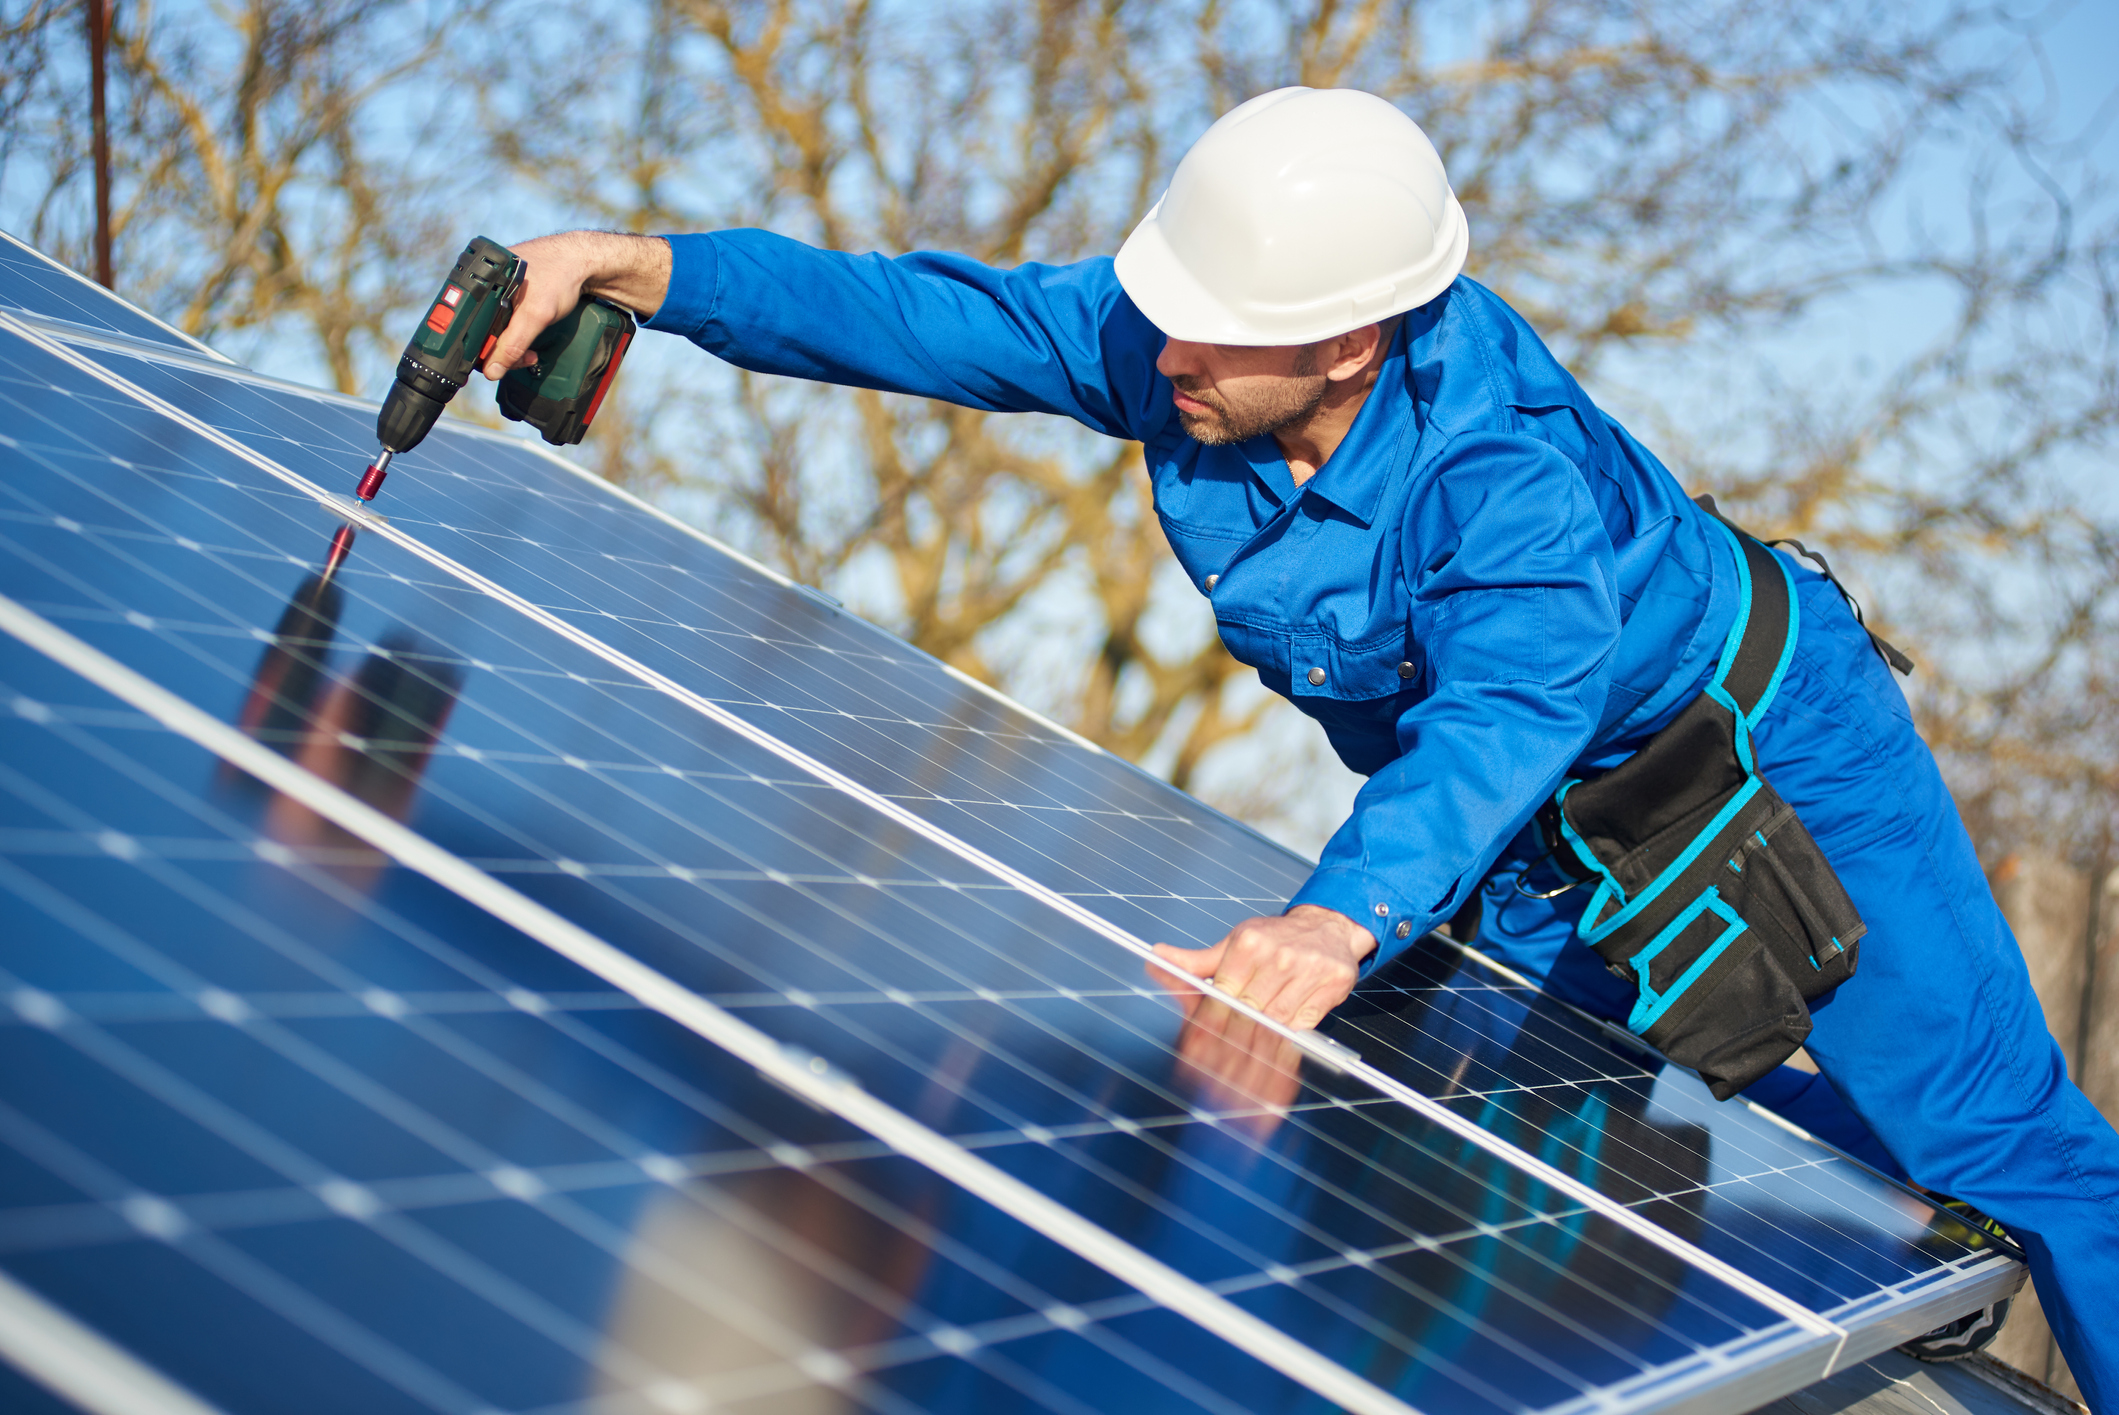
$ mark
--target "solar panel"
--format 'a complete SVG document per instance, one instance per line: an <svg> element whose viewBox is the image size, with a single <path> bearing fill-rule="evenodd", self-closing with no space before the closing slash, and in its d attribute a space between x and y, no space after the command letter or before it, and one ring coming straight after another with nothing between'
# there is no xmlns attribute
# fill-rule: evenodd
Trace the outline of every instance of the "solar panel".
<svg viewBox="0 0 2119 1415"><path fill-rule="evenodd" d="M0 230L0 308L75 337L103 338L120 343L134 342L179 350L223 363L228 362L199 341L113 296L80 274L60 264L5 232Z"/></svg>
<svg viewBox="0 0 2119 1415"><path fill-rule="evenodd" d="M229 1409L547 1409L603 1395L679 1412L836 1389L868 1409L920 1408L935 1391L975 1404L1067 1411L1114 1382L1176 1409L1238 1409L1211 1388L1222 1371L1272 1392L1285 1382L1194 1326L1173 1334L1131 1290L834 1117L794 1103L728 1055L415 874L376 880L379 858L355 845L284 844L287 803L265 801L191 742L17 645L0 674L5 702L8 931L0 962L11 1025L0 1026L0 1068L16 1080L0 1103L0 1259L14 1280L77 1312L162 1372Z"/></svg>
<svg viewBox="0 0 2119 1415"><path fill-rule="evenodd" d="M991 1256L1049 1300L1029 1301L971 1266L944 1307L872 1313L878 1341L918 1340L925 1312L1065 1311L1034 1337L1039 1399L1102 1409L1190 1400L1206 1408L1525 1409L1747 1408L1973 1307L2021 1280L2011 1257L1814 1142L1736 1105L1476 961L1434 945L1364 990L1319 1038L1292 1038L1146 969L1141 939L1200 940L1287 897L1303 863L1164 785L975 686L891 637L518 442L447 425L396 469L379 519L331 498L368 449L373 412L177 352L149 355L0 317L0 392L14 413L0 520L8 679L40 728L107 732L110 752L191 752L189 768L152 769L215 819L234 874L213 884L230 906L297 938L317 935L280 876L320 870L363 921L376 906L433 939L489 938L490 975L441 987L475 1017L528 1027L577 1010L513 1007L519 967L570 970L583 1026L630 1018L684 1058L661 1068L761 1134L826 1124L893 1179L866 1180L832 1290L889 1281L885 1252ZM93 819L39 819L4 838L19 873L41 881L86 859L128 881L80 890L65 930L124 927L184 968L217 945L203 916L161 911L133 879L172 809L89 777L54 793ZM0 1241L0 1268L167 1372L161 1349L52 1272L88 1271L106 1249L59 1240L21 1262ZM649 1393L663 1376L610 1377L576 1341L539 1398L477 1396L499 1409L591 1408L608 1388ZM95 1016L100 987L21 974L13 1028L41 1038ZM418 1094L431 1049L342 986L379 1041L347 1064ZM268 1139L288 1144L303 1086L257 1073L239 1095L200 1088ZM638 1207L611 1222L634 1247L699 1254L700 1280L725 1292L811 1278L717 1276L713 1255ZM567 1319L609 1341L634 1309L609 1257ZM433 1118L471 1133L525 1103L450 1092L436 1079ZM913 1409L978 1409L976 1362L904 1397ZM531 1290L564 1280L572 1239L509 1249ZM177 1378L233 1409L249 1407L207 1344ZM51 1208L35 1169L0 1181L6 1219ZM226 1019L166 1043L173 1061L207 1068ZM146 1119L96 1130L105 1146L151 1145ZM119 1224L126 1198L85 1191L69 1201ZM47 1090L9 1067L0 1100L19 1107ZM292 986L214 983L249 1009ZM625 1107L623 1086L577 1110L606 1118ZM318 567L348 525L355 544L327 578ZM323 1365L284 1377L328 1401ZM740 1403L714 1374L686 1398ZM212 1190L235 1225L251 1189ZM8 766L66 758L10 744ZM395 1008L426 988L376 983ZM314 1296L341 1276L323 1255Z"/></svg>

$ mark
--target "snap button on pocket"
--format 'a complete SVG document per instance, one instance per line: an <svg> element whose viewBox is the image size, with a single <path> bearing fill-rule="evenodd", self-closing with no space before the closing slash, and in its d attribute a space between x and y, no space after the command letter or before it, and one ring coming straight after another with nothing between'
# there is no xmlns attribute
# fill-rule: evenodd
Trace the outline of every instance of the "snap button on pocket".
<svg viewBox="0 0 2119 1415"><path fill-rule="evenodd" d="M1209 593L1213 592L1217 585L1221 575L1217 574L1209 574L1204 581L1204 590Z"/></svg>
<svg viewBox="0 0 2119 1415"><path fill-rule="evenodd" d="M1417 670L1414 664L1409 661L1402 661L1397 664L1396 672L1401 680L1410 680L1416 676Z"/></svg>
<svg viewBox="0 0 2119 1415"><path fill-rule="evenodd" d="M1324 685L1327 678L1326 670L1321 667L1311 667L1306 676L1309 684L1314 687Z"/></svg>

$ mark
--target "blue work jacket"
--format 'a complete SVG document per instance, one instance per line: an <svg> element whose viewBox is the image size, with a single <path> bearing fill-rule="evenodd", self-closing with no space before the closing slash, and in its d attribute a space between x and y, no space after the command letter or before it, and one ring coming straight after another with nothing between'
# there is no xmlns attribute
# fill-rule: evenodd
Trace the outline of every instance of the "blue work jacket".
<svg viewBox="0 0 2119 1415"><path fill-rule="evenodd" d="M671 236L674 267L668 296L647 327L679 334L744 369L925 396L987 411L1052 412L1143 445L1158 515L1177 559L1211 603L1226 648L1321 725L1344 762L1369 778L1294 903L1324 904L1368 926L1380 941L1370 969L1458 910L1571 767L1608 762L1634 747L1699 692L1736 609L1734 557L1668 471L1582 391L1523 320L1492 293L1466 277L1404 320L1373 390L1329 461L1299 488L1272 437L1206 448L1182 432L1168 381L1153 368L1164 339L1121 290L1109 259L999 270L956 255L924 253L894 259L821 251L762 230Z"/></svg>

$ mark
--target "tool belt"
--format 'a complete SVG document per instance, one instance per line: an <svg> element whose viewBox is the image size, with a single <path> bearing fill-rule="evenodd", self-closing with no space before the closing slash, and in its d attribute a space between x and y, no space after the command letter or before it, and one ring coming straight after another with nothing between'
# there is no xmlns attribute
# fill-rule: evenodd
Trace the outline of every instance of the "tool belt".
<svg viewBox="0 0 2119 1415"><path fill-rule="evenodd" d="M1812 1028L1807 1003L1852 976L1865 923L1807 830L1756 769L1751 731L1773 701L1798 638L1798 610L1788 569L1767 547L1716 518L1736 554L1742 592L1740 608L1710 685L1679 716L1618 767L1595 777L1567 780L1539 815L1553 859L1563 872L1596 888L1576 930L1613 973L1638 988L1627 1027L1669 1058L1698 1070L1718 1099L1726 1099L1773 1070L1801 1045Z"/></svg>

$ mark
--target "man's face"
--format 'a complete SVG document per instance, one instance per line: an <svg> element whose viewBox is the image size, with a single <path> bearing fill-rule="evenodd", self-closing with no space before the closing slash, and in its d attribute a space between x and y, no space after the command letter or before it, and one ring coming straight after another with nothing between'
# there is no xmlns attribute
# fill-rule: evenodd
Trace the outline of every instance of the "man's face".
<svg viewBox="0 0 2119 1415"><path fill-rule="evenodd" d="M1318 368L1317 345L1255 347L1206 344L1167 339L1156 366L1176 390L1175 406L1186 434L1205 445L1228 445L1304 423L1323 404L1329 381Z"/></svg>

